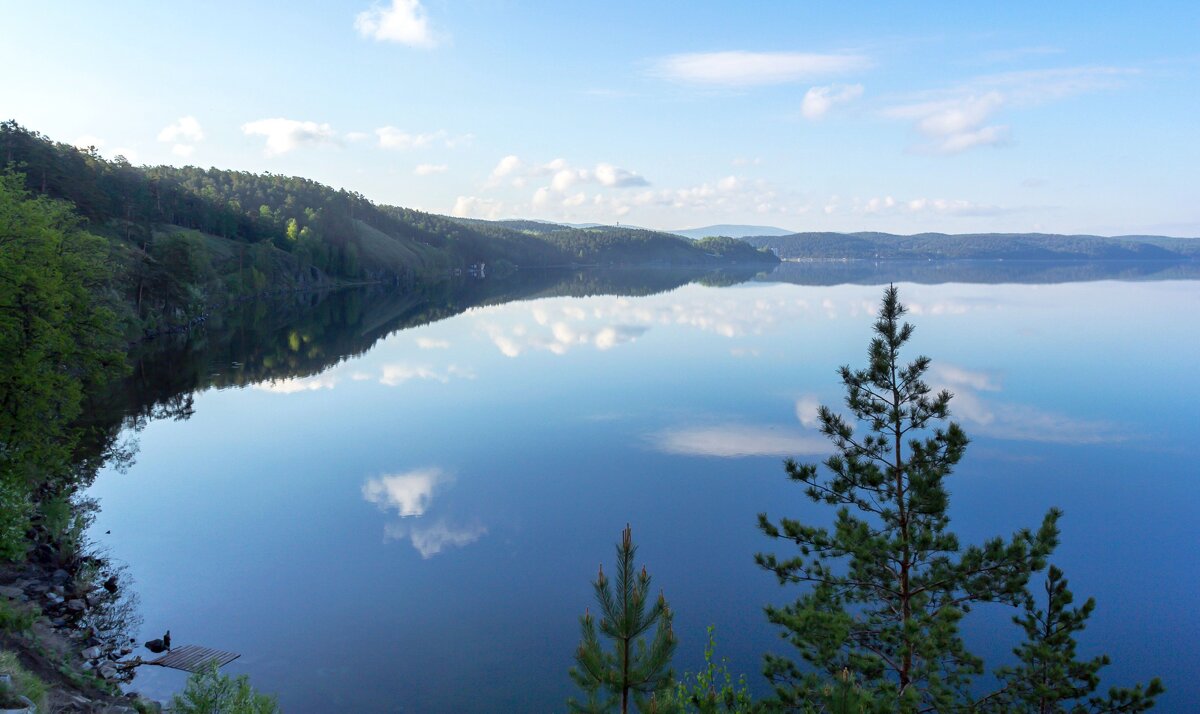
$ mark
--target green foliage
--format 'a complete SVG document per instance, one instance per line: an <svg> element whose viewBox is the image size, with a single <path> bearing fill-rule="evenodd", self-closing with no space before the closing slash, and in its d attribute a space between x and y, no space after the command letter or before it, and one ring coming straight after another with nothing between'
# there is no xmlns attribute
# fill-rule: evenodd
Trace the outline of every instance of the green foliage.
<svg viewBox="0 0 1200 714"><path fill-rule="evenodd" d="M84 393L120 373L124 365L114 313L103 298L111 275L106 241L79 229L79 220L67 204L42 197L30 198L22 187L21 176L0 172L0 494L0 557L17 558L24 552L24 527L35 513L31 506L69 487L74 481L73 456L81 435L72 425L80 413Z"/></svg>
<svg viewBox="0 0 1200 714"><path fill-rule="evenodd" d="M657 714L746 714L757 711L743 674L735 681L727 666L727 660L723 658L718 662L714 661L715 644L714 627L710 625L707 630L708 637L704 652L705 669L696 673L686 673L673 690L669 690L655 700L652 710Z"/></svg>
<svg viewBox="0 0 1200 714"><path fill-rule="evenodd" d="M1027 639L1015 650L1020 662L1017 666L1004 668L996 672L1005 687L985 703L984 712L1027 712L1041 714L1058 714L1094 712L1142 712L1154 706L1155 698L1165 690L1157 677L1144 688L1140 684L1132 688L1113 688L1103 697L1093 695L1099 684L1098 672L1111 661L1104 655L1082 661L1077 659L1074 633L1081 631L1095 607L1095 599L1089 598L1081 607L1071 608L1074 598L1060 569L1051 565L1045 583L1046 609L1042 611L1033 595L1026 596L1023 615L1013 619L1024 631Z"/></svg>
<svg viewBox="0 0 1200 714"><path fill-rule="evenodd" d="M1038 531L1020 530L1009 539L995 538L979 546L963 547L949 529L948 492L943 482L963 455L968 440L956 423L948 423L950 393L933 394L922 378L930 362L925 356L903 365L899 354L913 332L894 286L886 290L868 353L867 369L840 368L848 410L863 428L856 431L845 418L822 406L819 415L821 432L831 440L837 452L824 462L831 475L822 478L816 466L786 462L788 477L804 487L809 500L838 507L832 529L785 518L776 524L760 513L759 526L767 536L796 545L799 554L784 558L760 553L755 559L784 585L802 582L809 587L794 604L767 607L768 620L778 625L810 667L803 668L790 659L767 654L764 669L782 706L801 709L823 707L821 693L844 672L853 673L869 696L894 712L951 711L971 704L971 680L983 671L982 661L967 650L958 632L958 621L979 602L1021 603L1030 574L1042 568L1058 539L1058 510L1050 510Z"/></svg>
<svg viewBox="0 0 1200 714"><path fill-rule="evenodd" d="M183 692L173 696L168 709L175 714L274 714L279 711L275 698L255 691L251 686L246 675L234 678L221 674L216 663L212 662L200 671L191 675L188 679Z"/></svg>
<svg viewBox="0 0 1200 714"><path fill-rule="evenodd" d="M28 544L25 537L31 522L32 505L28 486L13 478L0 478L0 561L18 561L24 558L28 550Z"/></svg>
<svg viewBox="0 0 1200 714"><path fill-rule="evenodd" d="M589 611L581 619L582 641L576 653L576 666L570 670L571 677L585 694L585 701L568 699L570 711L596 714L617 709L624 714L629 711L630 694L639 712L650 712L650 698L668 691L674 681L670 662L677 644L672 628L672 614L662 594L650 605L651 579L644 566L638 573L634 563L637 548L633 544L631 530L627 525L618 548L615 589L601 567L593 588L601 614L598 633L612 642L612 651L606 651L600 642L595 621ZM655 633L649 645L645 637L652 628Z"/></svg>

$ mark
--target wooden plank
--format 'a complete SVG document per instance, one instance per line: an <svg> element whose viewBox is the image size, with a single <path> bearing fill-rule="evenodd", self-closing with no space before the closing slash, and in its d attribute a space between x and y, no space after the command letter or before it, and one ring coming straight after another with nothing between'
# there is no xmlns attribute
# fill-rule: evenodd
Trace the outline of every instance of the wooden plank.
<svg viewBox="0 0 1200 714"><path fill-rule="evenodd" d="M194 645L185 645L173 649L158 659L146 663L149 664L173 668L193 673L201 670L210 662L215 661L218 667L223 666L239 658L240 654Z"/></svg>

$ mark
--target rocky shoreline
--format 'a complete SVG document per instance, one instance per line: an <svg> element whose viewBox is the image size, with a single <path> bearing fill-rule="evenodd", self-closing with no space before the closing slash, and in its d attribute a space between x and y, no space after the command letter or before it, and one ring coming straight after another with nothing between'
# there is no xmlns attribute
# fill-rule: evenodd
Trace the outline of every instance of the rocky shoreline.
<svg viewBox="0 0 1200 714"><path fill-rule="evenodd" d="M0 648L15 653L23 667L47 684L47 706L50 711L78 714L134 714L163 711L161 704L132 692L123 695L120 687L133 679L139 658L125 661L139 645L128 635L134 623L120 619L129 612L130 599L122 594L118 575L107 572L101 559L84 557L74 571L30 563L0 567L0 608L4 625L0 632Z"/></svg>

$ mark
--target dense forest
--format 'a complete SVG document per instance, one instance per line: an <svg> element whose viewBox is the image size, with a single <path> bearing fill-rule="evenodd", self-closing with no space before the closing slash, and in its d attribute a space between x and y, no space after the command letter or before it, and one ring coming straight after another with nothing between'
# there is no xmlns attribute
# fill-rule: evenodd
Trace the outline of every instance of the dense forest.
<svg viewBox="0 0 1200 714"><path fill-rule="evenodd" d="M1186 261L1200 258L1200 240L1154 236L1123 236L1110 238L1090 235L1062 235L1031 233L957 234L925 233L907 236L872 232L849 233L803 232L781 236L754 236L741 239L755 247L769 249L784 260L1116 260Z"/></svg>
<svg viewBox="0 0 1200 714"><path fill-rule="evenodd" d="M358 282L390 282L408 286L442 279L481 263L502 273L517 268L582 265L699 266L778 262L773 254L725 239L696 243L671 234L604 226L584 229L532 222L468 221L373 203L360 194L332 188L305 178L194 167L135 167L121 157L109 161L94 151L52 141L11 121L0 124L0 169L21 176L28 193L69 202L91 233L107 240L121 300L128 307L125 332L140 329L152 332L193 320L209 306L236 296Z"/></svg>

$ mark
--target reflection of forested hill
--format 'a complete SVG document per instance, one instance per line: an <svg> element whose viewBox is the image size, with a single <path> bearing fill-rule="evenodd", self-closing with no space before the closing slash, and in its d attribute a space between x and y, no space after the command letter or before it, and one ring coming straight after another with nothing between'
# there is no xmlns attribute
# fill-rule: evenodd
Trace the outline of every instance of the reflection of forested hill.
<svg viewBox="0 0 1200 714"><path fill-rule="evenodd" d="M906 236L871 232L851 233L809 232L780 236L755 236L742 239L755 247L770 249L785 260L1155 260L1189 260L1200 258L1200 240L1157 236L1104 237L1087 235L1021 234L956 234L926 233Z"/></svg>
<svg viewBox="0 0 1200 714"><path fill-rule="evenodd" d="M761 276L761 280L806 285L825 285L848 284L877 285L892 282L909 282L923 284L955 282L992 284L1003 283L1043 284L1103 280L1135 280L1200 279L1200 262L1140 261L900 261L787 261Z"/></svg>
<svg viewBox="0 0 1200 714"><path fill-rule="evenodd" d="M383 286L289 295L237 304L211 316L204 327L183 335L168 335L140 344L128 355L132 372L103 395L93 395L87 408L88 422L111 441L124 423L138 426L154 419L190 417L193 393L211 388L241 387L265 381L312 376L369 350L376 342L397 331L453 317L472 307L553 296L646 295L667 291L692 281L721 285L753 279L754 269L746 266L735 272L706 273L698 270L652 269L589 271L558 269L526 270L504 279L446 281L405 289Z"/></svg>

